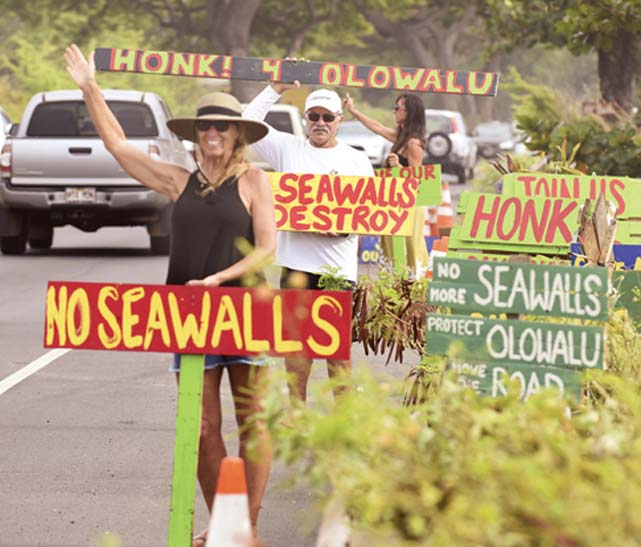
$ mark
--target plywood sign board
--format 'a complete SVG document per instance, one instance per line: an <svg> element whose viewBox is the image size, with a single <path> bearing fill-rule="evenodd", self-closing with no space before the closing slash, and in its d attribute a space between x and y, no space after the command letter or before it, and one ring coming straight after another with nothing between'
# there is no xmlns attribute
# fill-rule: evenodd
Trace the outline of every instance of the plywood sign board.
<svg viewBox="0 0 641 547"><path fill-rule="evenodd" d="M410 178L418 180L419 184L417 202L417 206L438 206L442 203L441 184L441 166L437 164L411 167L396 167L392 168L386 167L375 169L376 176L383 178Z"/></svg>
<svg viewBox="0 0 641 547"><path fill-rule="evenodd" d="M222 79L237 79L270 82L274 81L291 82L298 80L302 84L333 86L344 86L388 90L403 90L425 93L465 94L483 96L495 96L498 92L499 73L388 66L372 66L333 62L300 62L269 58L251 58L225 55L119 48L95 48L95 62L97 70Z"/></svg>
<svg viewBox="0 0 641 547"><path fill-rule="evenodd" d="M547 173L511 173L503 177L502 194L523 197L540 197L570 199L576 200L582 203L587 199L595 201L602 192L606 199L615 205L618 219L641 219L641 201L639 197L641 190L641 179L633 179L626 177L611 177L587 175L552 174Z"/></svg>
<svg viewBox="0 0 641 547"><path fill-rule="evenodd" d="M48 284L44 346L84 349L167 352L189 354L260 355L299 355L349 360L351 344L351 295L344 291L319 291L254 289L230 287L207 288L194 286L145 285L63 282L52 282Z"/></svg>
<svg viewBox="0 0 641 547"><path fill-rule="evenodd" d="M512 313L536 315L551 315L555 317L573 317L583 319L607 320L608 312L608 277L606 268L574 268L562 266L544 265L510 262L493 263L452 258L448 256L447 261L435 260L432 281L428 288L428 299L430 303L449 307L454 310L469 312L482 311L486 313Z"/></svg>
<svg viewBox="0 0 641 547"><path fill-rule="evenodd" d="M426 350L428 354L447 355L449 368L454 370L458 382L471 387L481 394L493 396L503 395L510 380L520 382L521 396L525 399L543 387L554 387L564 395L570 395L579 400L581 395L581 376L578 370L584 368L604 368L604 329L600 327L515 319L493 319L479 316L496 314L570 317L603 321L607 319L607 295L609 288L607 272L604 268L579 268L511 262L507 263L434 257L433 280L428 289L428 303L448 308L457 313L474 313L470 315L427 314L426 323Z"/></svg>
<svg viewBox="0 0 641 547"><path fill-rule="evenodd" d="M372 235L411 235L413 226L419 181L411 178L390 178L282 173L270 172L269 176L273 191L277 229L286 231L327 232Z"/></svg>

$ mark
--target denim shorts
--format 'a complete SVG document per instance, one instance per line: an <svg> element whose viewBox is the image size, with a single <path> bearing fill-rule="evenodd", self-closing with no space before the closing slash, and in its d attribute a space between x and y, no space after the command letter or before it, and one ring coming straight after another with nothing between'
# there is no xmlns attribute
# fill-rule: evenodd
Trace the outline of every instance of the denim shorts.
<svg viewBox="0 0 641 547"><path fill-rule="evenodd" d="M268 364L268 359L260 356L246 356L218 355L209 354L205 356L205 363L204 370L210 370L222 366L247 365L262 366ZM180 372L180 360L181 354L174 354L174 358L172 366L170 366L169 371L175 373Z"/></svg>

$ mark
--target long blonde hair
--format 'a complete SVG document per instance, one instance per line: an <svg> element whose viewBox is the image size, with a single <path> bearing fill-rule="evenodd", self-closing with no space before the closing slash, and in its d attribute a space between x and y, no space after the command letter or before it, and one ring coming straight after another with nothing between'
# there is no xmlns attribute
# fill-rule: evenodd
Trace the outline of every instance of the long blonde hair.
<svg viewBox="0 0 641 547"><path fill-rule="evenodd" d="M217 179L213 181L209 181L198 164L198 170L207 182L207 187L201 191L201 195L204 196L214 191L221 186L223 182L231 178L239 178L251 168L251 164L245 159L245 152L247 145L242 129L239 126L239 134L233 151L223 170Z"/></svg>

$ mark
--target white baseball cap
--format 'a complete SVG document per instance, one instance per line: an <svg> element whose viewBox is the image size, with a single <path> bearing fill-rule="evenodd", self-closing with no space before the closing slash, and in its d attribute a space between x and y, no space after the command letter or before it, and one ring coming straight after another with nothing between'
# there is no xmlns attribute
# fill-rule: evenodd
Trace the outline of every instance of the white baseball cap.
<svg viewBox="0 0 641 547"><path fill-rule="evenodd" d="M312 92L307 96L305 104L305 112L306 112L315 107L321 107L335 114L342 114L342 102L340 96L335 91L324 89L320 89Z"/></svg>

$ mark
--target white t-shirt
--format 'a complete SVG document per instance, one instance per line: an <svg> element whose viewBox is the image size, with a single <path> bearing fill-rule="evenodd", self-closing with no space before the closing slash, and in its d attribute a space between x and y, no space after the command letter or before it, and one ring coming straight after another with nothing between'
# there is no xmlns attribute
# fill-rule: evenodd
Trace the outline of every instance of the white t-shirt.
<svg viewBox="0 0 641 547"><path fill-rule="evenodd" d="M332 148L319 148L288 133L278 131L270 127L267 136L252 145L277 172L323 174L338 174L348 176L374 176L373 168L366 154L340 142ZM338 267L341 274L351 281L357 281L357 271L358 236L354 235L346 237L328 237L314 233L281 231L277 235L277 264L296 270L319 274L324 272L324 266ZM263 121L270 107L281 97L268 85L245 109L242 114L244 118Z"/></svg>

